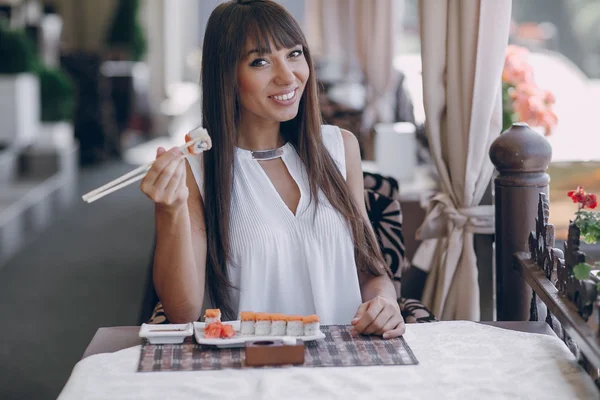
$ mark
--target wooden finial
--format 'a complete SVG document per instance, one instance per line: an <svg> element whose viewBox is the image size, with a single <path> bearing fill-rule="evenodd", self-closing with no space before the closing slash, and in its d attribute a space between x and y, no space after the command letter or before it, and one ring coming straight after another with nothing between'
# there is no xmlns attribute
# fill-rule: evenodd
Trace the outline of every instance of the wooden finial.
<svg viewBox="0 0 600 400"><path fill-rule="evenodd" d="M552 152L551 145L545 137L534 131L527 124L519 123L515 123L492 143L489 153L492 162L500 173L529 172L545 172L551 160Z"/></svg>

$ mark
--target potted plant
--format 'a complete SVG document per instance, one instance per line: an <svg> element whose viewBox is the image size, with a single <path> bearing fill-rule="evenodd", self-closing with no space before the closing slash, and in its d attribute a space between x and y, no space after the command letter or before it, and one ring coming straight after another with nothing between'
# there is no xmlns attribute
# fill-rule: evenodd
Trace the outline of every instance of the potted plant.
<svg viewBox="0 0 600 400"><path fill-rule="evenodd" d="M41 124L39 137L34 144L39 148L53 148L57 147L66 148L71 148L73 144L73 139L74 135L72 122L74 106L74 87L70 78L61 69L41 66L38 71L40 83L41 99Z"/></svg>
<svg viewBox="0 0 600 400"><path fill-rule="evenodd" d="M39 81L35 73L37 59L31 41L22 30L12 30L0 21L0 122L0 143L6 146L24 146L32 142L37 134L39 129L40 109L39 105L40 101Z"/></svg>
<svg viewBox="0 0 600 400"><path fill-rule="evenodd" d="M573 202L578 204L578 208L575 214L575 218L571 223L575 225L579 229L580 235L580 239L587 244L595 244L600 242L600 213L592 210L598 206L598 200L596 195L591 193L586 193L583 187L579 186L574 190L568 192L568 196L573 200ZM584 262L576 265L573 270L574 274L577 279L589 279L591 272L600 269L600 262L595 262L594 265Z"/></svg>

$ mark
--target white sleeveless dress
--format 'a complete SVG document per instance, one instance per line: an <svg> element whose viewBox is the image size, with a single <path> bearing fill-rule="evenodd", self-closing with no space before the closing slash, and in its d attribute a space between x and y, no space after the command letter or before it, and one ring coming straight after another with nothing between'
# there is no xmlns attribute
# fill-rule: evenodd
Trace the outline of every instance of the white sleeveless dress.
<svg viewBox="0 0 600 400"><path fill-rule="evenodd" d="M344 219L331 205L323 193L319 192L319 205L314 219L315 204L311 200L306 170L294 147L289 143L284 146L282 159L300 190L301 196L295 216L283 201L258 161L253 159L250 151L236 148L230 227L231 243L231 261L228 268L231 283L238 289L231 292L235 312L248 311L306 315L317 314L322 324L348 324L355 314L361 302L361 297L351 233ZM324 143L345 179L346 173L344 144L340 128L333 126L323 125L321 129ZM188 159L200 192L204 195L201 155Z"/></svg>

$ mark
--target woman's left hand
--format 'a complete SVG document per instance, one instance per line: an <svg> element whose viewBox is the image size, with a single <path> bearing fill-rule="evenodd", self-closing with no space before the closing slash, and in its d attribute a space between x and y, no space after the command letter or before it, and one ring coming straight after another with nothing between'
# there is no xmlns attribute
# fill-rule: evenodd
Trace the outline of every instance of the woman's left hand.
<svg viewBox="0 0 600 400"><path fill-rule="evenodd" d="M358 334L371 335L379 335L386 339L398 337L404 334L405 330L405 324L397 301L381 296L377 296L371 300L360 305L355 316L352 320L351 323Z"/></svg>

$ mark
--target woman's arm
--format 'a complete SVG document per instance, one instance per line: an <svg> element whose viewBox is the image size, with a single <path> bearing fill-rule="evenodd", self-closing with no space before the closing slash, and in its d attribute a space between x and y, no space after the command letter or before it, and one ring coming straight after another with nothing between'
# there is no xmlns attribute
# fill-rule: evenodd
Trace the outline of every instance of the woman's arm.
<svg viewBox="0 0 600 400"><path fill-rule="evenodd" d="M182 158L177 165L173 167L177 160L165 160L163 171L157 173L155 178L150 177L149 182L142 182L142 189L155 203L156 245L154 257L153 276L154 285L168 319L173 323L183 323L199 320L204 296L206 260L206 241L204 217L200 194L189 165ZM166 178L169 168L173 170L171 179ZM161 184L161 174L163 179Z"/></svg>
<svg viewBox="0 0 600 400"><path fill-rule="evenodd" d="M404 325L397 301L395 289L391 280L387 274L376 276L363 272L359 272L359 280L363 304L359 308L355 317L352 322L357 332L367 334L380 334L387 338L402 335L404 331ZM370 232L374 235L368 216L364 199L364 183L359 144L357 138L351 132L341 129L345 148L346 172L346 182L361 214L365 220ZM380 270L385 270L383 265Z"/></svg>

